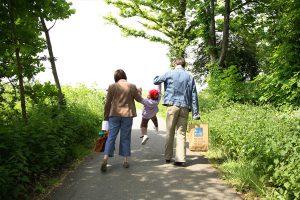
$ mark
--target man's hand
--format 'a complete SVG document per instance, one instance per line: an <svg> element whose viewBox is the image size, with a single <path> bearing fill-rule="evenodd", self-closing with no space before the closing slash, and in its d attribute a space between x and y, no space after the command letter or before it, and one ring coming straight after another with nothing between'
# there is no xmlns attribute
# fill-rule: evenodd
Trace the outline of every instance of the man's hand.
<svg viewBox="0 0 300 200"><path fill-rule="evenodd" d="M194 121L195 120L200 120L200 116L201 115L197 114L192 117Z"/></svg>

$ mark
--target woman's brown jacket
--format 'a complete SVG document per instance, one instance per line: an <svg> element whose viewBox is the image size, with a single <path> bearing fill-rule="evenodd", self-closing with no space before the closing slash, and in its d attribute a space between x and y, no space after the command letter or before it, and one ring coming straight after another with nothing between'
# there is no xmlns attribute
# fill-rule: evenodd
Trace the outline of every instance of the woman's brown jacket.
<svg viewBox="0 0 300 200"><path fill-rule="evenodd" d="M110 85L107 91L106 102L105 101L104 114L104 120L109 120L107 119L111 116L128 117L135 117L137 116L135 104L135 100L139 102L143 101L142 100L142 97L139 92L136 86L137 85L132 84L128 82L124 79L122 79L115 83Z"/></svg>

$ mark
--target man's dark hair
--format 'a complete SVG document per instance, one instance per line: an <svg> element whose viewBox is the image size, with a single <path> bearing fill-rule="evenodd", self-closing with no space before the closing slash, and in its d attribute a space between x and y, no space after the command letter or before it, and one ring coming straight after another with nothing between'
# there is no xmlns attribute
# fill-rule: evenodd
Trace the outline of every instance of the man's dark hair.
<svg viewBox="0 0 300 200"><path fill-rule="evenodd" d="M126 73L121 69L117 69L119 70L116 70L114 74L114 78L115 82L117 82L121 79L123 79L127 80L127 78Z"/></svg>
<svg viewBox="0 0 300 200"><path fill-rule="evenodd" d="M176 66L177 65L182 65L180 66L185 67L186 63L184 58L178 57L180 58L176 58L174 62Z"/></svg>

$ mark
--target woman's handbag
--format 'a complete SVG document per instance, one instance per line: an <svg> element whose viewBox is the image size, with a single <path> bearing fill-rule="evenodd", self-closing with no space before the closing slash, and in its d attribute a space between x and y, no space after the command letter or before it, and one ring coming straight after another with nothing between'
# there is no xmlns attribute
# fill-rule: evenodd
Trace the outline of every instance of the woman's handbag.
<svg viewBox="0 0 300 200"><path fill-rule="evenodd" d="M104 152L105 146L106 141L108 137L108 131L103 131L102 129L99 133L99 137L97 138L96 138L95 142L94 151L97 152Z"/></svg>
<svg viewBox="0 0 300 200"><path fill-rule="evenodd" d="M108 121L102 121L102 128L99 132L99 136L100 137L96 138L95 143L94 151L99 152L104 152L105 148L105 144L108 137L108 130L109 126Z"/></svg>

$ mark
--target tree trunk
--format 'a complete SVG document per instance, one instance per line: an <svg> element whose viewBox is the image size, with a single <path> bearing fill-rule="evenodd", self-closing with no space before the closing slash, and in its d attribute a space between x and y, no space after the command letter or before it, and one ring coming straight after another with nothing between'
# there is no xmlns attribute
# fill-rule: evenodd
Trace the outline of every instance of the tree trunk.
<svg viewBox="0 0 300 200"><path fill-rule="evenodd" d="M219 66L223 68L225 67L225 60L227 53L228 49L229 37L229 29L230 11L230 0L225 0L224 20L223 35L221 50L220 56L219 59Z"/></svg>
<svg viewBox="0 0 300 200"><path fill-rule="evenodd" d="M27 123L27 113L26 108L25 93L23 77L23 66L21 65L20 58L20 49L18 40L16 34L15 17L12 5L12 1L10 0L8 0L8 4L9 14L11 26L12 36L12 40L15 46L16 46L15 51L17 71L17 73L19 84L19 90L21 105L22 114L22 118L25 123Z"/></svg>
<svg viewBox="0 0 300 200"><path fill-rule="evenodd" d="M19 87L20 97L22 113L22 118L25 123L27 123L27 113L26 108L25 93L23 77L23 68L20 62L20 48L16 48L15 53L16 51L16 62L18 70Z"/></svg>
<svg viewBox="0 0 300 200"><path fill-rule="evenodd" d="M216 63L216 62L218 55L216 43L216 38L215 21L215 0L210 0L210 5L208 9L208 13L210 17L209 32L209 51L211 63Z"/></svg>
<svg viewBox="0 0 300 200"><path fill-rule="evenodd" d="M186 38L185 38L186 20L185 14L186 12L187 4L186 0L180 0L179 3L180 3L179 10L179 24L178 29L180 34L179 41L180 41L179 44L181 45L180 50L177 57L181 57L183 58L185 57L185 53L187 45Z"/></svg>
<svg viewBox="0 0 300 200"><path fill-rule="evenodd" d="M186 21L185 15L186 11L186 0L180 0L178 6L177 8L176 6L177 17L176 22L174 22L175 25L174 30L176 30L176 34L173 34L176 36L172 36L171 40L171 44L170 49L168 54L171 62L176 58L180 57L184 58L185 56L186 46L187 48L188 43L185 37Z"/></svg>
<svg viewBox="0 0 300 200"><path fill-rule="evenodd" d="M58 104L62 106L63 104L64 106L64 99L60 84L56 68L55 60L54 56L51 42L48 28L47 27L45 21L43 17L40 17L41 22L43 30L43 31L45 34L47 45L48 50L49 54L49 59L51 66L53 76L55 81L56 87L58 91Z"/></svg>

